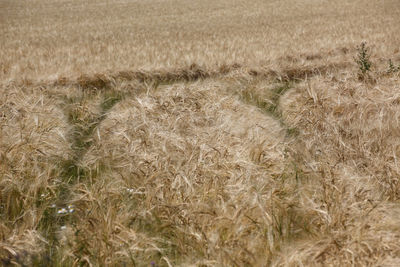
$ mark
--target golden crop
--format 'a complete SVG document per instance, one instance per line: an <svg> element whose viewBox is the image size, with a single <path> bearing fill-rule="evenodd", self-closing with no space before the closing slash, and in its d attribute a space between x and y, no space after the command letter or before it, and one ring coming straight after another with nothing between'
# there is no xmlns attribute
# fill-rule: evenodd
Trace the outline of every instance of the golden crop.
<svg viewBox="0 0 400 267"><path fill-rule="evenodd" d="M400 205L399 159L400 155L400 5L394 0L386 1L346 0L262 1L224 0L220 1L156 0L141 1L69 0L4 0L0 5L0 258L1 265L178 266L400 266ZM369 50L372 69L363 73L356 64L357 48L364 40Z"/></svg>

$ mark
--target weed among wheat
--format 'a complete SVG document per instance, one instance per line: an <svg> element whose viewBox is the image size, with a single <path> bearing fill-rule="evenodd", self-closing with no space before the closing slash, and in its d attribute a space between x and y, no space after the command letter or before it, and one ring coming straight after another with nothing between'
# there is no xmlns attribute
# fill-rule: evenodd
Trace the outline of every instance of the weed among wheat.
<svg viewBox="0 0 400 267"><path fill-rule="evenodd" d="M370 50L367 48L366 43L367 42L362 42L360 46L356 48L358 53L356 58L355 59L355 60L358 65L360 71L362 75L364 75L369 71L371 70L372 62L371 64L370 57Z"/></svg>

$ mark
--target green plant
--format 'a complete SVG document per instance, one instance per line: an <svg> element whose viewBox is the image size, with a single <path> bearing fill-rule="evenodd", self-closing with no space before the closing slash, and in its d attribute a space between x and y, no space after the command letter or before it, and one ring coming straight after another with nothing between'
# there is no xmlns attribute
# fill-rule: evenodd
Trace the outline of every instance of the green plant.
<svg viewBox="0 0 400 267"><path fill-rule="evenodd" d="M370 71L372 63L371 64L370 57L370 49L366 47L366 42L362 42L360 46L357 47L357 51L358 51L357 57L355 57L355 60L358 65L359 69L364 76L368 71Z"/></svg>
<svg viewBox="0 0 400 267"><path fill-rule="evenodd" d="M389 59L389 64L388 73L391 73L395 72L400 71L400 65L396 67L393 63L391 59Z"/></svg>

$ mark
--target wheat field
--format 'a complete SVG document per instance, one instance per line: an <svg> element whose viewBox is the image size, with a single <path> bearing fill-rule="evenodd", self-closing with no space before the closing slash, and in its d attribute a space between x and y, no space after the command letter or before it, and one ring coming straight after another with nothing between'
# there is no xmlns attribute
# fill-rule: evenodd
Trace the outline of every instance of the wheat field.
<svg viewBox="0 0 400 267"><path fill-rule="evenodd" d="M246 1L131 0L110 1L102 0L0 0L0 264L8 266L400 266L400 260L400 85L400 3L396 0L375 1L359 0Z"/></svg>

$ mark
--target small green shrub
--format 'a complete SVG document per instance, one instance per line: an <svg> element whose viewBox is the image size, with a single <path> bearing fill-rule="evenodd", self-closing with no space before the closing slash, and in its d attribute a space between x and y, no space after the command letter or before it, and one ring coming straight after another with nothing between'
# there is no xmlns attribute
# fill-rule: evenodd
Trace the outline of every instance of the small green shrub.
<svg viewBox="0 0 400 267"><path fill-rule="evenodd" d="M358 65L359 69L364 76L369 70L370 72L372 64L370 58L370 49L366 47L366 42L362 42L360 46L357 47L357 51L358 51L357 57L355 57L355 60Z"/></svg>
<svg viewBox="0 0 400 267"><path fill-rule="evenodd" d="M393 73L399 71L400 71L400 65L396 67L393 63L391 59L389 59L389 67L387 72L389 73Z"/></svg>

